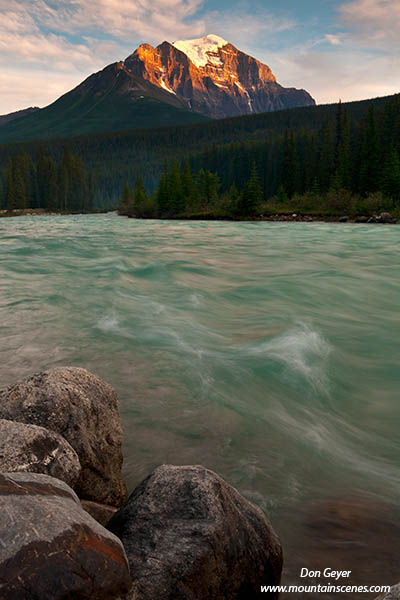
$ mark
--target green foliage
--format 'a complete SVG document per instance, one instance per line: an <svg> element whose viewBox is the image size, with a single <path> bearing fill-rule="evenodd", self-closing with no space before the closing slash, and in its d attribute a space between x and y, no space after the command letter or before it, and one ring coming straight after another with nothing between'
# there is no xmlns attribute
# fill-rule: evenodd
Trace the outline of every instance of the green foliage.
<svg viewBox="0 0 400 600"><path fill-rule="evenodd" d="M92 209L94 189L93 182L89 185L89 181L82 162L66 149L60 164L58 168L52 157L44 155L41 150L35 165L30 156L25 153L16 155L9 159L7 169L4 203L7 210L17 210L41 208L50 211L86 211Z"/></svg>

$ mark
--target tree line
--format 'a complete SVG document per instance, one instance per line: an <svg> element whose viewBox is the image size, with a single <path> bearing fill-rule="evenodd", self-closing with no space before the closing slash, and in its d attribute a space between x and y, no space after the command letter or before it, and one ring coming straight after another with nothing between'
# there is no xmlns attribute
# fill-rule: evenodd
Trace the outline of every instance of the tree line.
<svg viewBox="0 0 400 600"><path fill-rule="evenodd" d="M146 192L142 177L138 176L134 190L126 183L120 206L120 213L140 217L248 217L266 213L298 211L325 214L370 214L381 211L400 211L400 102L398 97L377 112L373 103L360 123L352 124L347 107L339 103L333 116L325 120L317 130L287 129L278 136L263 140L214 146L192 157L182 165L176 158L171 164L166 161L156 190L151 194Z"/></svg>
<svg viewBox="0 0 400 600"><path fill-rule="evenodd" d="M57 165L52 157L39 152L36 162L26 153L18 154L8 159L3 196L2 206L7 210L43 209L47 211L76 212L94 210L95 181L92 174L87 174L83 163L76 155L72 154L69 148L65 146L61 159Z"/></svg>
<svg viewBox="0 0 400 600"><path fill-rule="evenodd" d="M88 134L66 139L55 139L0 145L0 198L5 184L8 159L22 153L28 154L36 162L40 150L59 165L67 142L72 152L83 161L87 170L96 173L95 188L95 207L104 209L116 207L126 179L131 188L135 187L137 171L140 170L147 193L152 194L157 186L163 171L165 158L175 156L181 165L188 158L193 172L197 173L202 169L218 174L221 183L220 192L225 192L233 182L240 191L249 178L252 166L255 159L265 199L275 196L279 189L281 153L285 130L296 137L296 149L301 163L308 150L308 140L313 135L317 138L318 131L329 121L333 133L337 104L322 106L306 107L218 120L212 120L196 125L165 127L158 129L115 132L100 134ZM400 139L400 126L395 117L389 125L382 123L382 112L385 107L396 102L400 96L393 96L365 101L347 103L343 105L349 117L351 144L358 139L361 123L372 103L376 108L379 130L382 134L383 146L387 146L389 137ZM309 167L307 177L313 169Z"/></svg>

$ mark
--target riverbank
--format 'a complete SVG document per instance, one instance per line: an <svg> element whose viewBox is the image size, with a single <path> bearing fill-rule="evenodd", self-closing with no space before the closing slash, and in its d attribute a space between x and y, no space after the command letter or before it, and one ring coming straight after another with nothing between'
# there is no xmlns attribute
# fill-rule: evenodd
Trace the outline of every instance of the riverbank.
<svg viewBox="0 0 400 600"><path fill-rule="evenodd" d="M59 211L55 212L47 211L44 209L17 209L11 210L2 209L0 212L0 218L8 218L26 216L53 216L74 215L83 214L81 215L100 214L105 214L109 212L114 212L116 209L101 209L89 211Z"/></svg>
<svg viewBox="0 0 400 600"><path fill-rule="evenodd" d="M169 217L168 220L206 221L252 222L304 222L309 223L314 222L319 223L323 222L330 223L376 224L374 223L387 224L400 224L400 220L395 217L390 213L385 212L378 214L353 216L343 215L327 215L315 213L277 213L265 215L262 214L257 216L239 217L220 215L204 212L206 213L200 213L185 215L181 215L174 217ZM119 216L131 218L142 218L129 214L118 212ZM159 220L154 217L153 220Z"/></svg>

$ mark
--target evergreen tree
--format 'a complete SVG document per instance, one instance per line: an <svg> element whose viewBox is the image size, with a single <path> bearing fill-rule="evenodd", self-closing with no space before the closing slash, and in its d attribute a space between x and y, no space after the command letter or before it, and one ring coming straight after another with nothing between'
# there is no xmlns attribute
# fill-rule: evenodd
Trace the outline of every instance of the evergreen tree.
<svg viewBox="0 0 400 600"><path fill-rule="evenodd" d="M252 216L256 214L263 197L262 189L259 180L256 164L254 162L253 165L250 178L242 192L240 203L240 214L247 216Z"/></svg>
<svg viewBox="0 0 400 600"><path fill-rule="evenodd" d="M382 180L382 190L385 195L395 201L400 201L400 162L399 155L396 149L392 148L387 157L384 166Z"/></svg>
<svg viewBox="0 0 400 600"><path fill-rule="evenodd" d="M176 216L180 214L184 211L185 207L185 201L182 183L181 172L180 167L178 161L174 159L169 177L168 186L169 208L171 212L172 216Z"/></svg>
<svg viewBox="0 0 400 600"><path fill-rule="evenodd" d="M168 162L166 159L164 162L164 166L159 183L159 184L155 193L155 200L157 213L159 217L163 218L168 216L169 206L169 167Z"/></svg>
<svg viewBox="0 0 400 600"><path fill-rule="evenodd" d="M144 182L139 171L137 174L135 189L134 194L134 212L135 216L140 217L145 217L147 199L147 195L144 186Z"/></svg>
<svg viewBox="0 0 400 600"><path fill-rule="evenodd" d="M371 105L368 115L365 137L361 155L360 178L360 192L365 194L379 190L380 185L380 177L381 173L380 166L380 148L376 117L375 105Z"/></svg>
<svg viewBox="0 0 400 600"><path fill-rule="evenodd" d="M299 183L299 169L296 145L295 139L293 130L290 132L290 136L287 130L285 133L283 148L282 171L282 184L288 197L292 198L294 194L298 189Z"/></svg>
<svg viewBox="0 0 400 600"><path fill-rule="evenodd" d="M16 208L15 197L14 181L13 172L13 162L11 158L8 161L6 181L5 194L5 205L6 209L10 211Z"/></svg>

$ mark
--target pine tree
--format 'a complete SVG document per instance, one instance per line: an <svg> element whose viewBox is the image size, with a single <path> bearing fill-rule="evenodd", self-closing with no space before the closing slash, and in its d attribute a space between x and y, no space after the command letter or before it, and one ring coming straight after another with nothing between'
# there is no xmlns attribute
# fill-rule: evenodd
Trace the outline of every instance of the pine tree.
<svg viewBox="0 0 400 600"><path fill-rule="evenodd" d="M158 186L155 193L155 198L156 210L159 217L163 218L168 216L169 206L169 167L168 162L169 161L165 160L163 169Z"/></svg>
<svg viewBox="0 0 400 600"><path fill-rule="evenodd" d="M174 159L171 171L169 175L168 187L169 205L170 210L173 216L177 216L183 212L185 207L185 202L182 184L181 173L178 161Z"/></svg>
<svg viewBox="0 0 400 600"><path fill-rule="evenodd" d="M134 195L131 189L130 189L128 181L126 180L122 196L119 202L119 213L123 215L133 215Z"/></svg>
<svg viewBox="0 0 400 600"><path fill-rule="evenodd" d="M290 132L290 136L287 130L285 133L283 148L282 173L282 184L288 197L292 198L295 192L298 191L299 183L299 169L296 145L293 131Z"/></svg>
<svg viewBox="0 0 400 600"><path fill-rule="evenodd" d="M380 148L376 117L375 105L371 105L368 115L365 137L361 155L360 178L360 189L361 193L365 194L379 190L381 173L380 166Z"/></svg>
<svg viewBox="0 0 400 600"><path fill-rule="evenodd" d="M190 165L188 161L186 161L183 170L181 179L182 183L182 187L185 207L189 206L193 206L195 203L195 187L191 170Z"/></svg>
<svg viewBox="0 0 400 600"><path fill-rule="evenodd" d="M263 197L262 189L259 180L256 164L254 161L252 168L250 178L242 192L240 203L240 214L248 216L252 216L256 214Z"/></svg>
<svg viewBox="0 0 400 600"><path fill-rule="evenodd" d="M5 195L5 203L6 209L10 211L16 209L15 200L14 178L13 175L13 162L11 158L8 161L6 182Z"/></svg>
<svg viewBox="0 0 400 600"><path fill-rule="evenodd" d="M27 206L27 201L25 188L23 175L20 168L16 165L14 160L13 176L14 190L14 204L16 209L25 209Z"/></svg>
<svg viewBox="0 0 400 600"><path fill-rule="evenodd" d="M382 179L382 190L385 195L395 201L400 201L400 161L398 152L393 148L388 154L384 165Z"/></svg>
<svg viewBox="0 0 400 600"><path fill-rule="evenodd" d="M141 217L145 216L147 199L147 195L145 189L143 180L139 171L137 174L135 189L134 194L134 215L137 217Z"/></svg>

